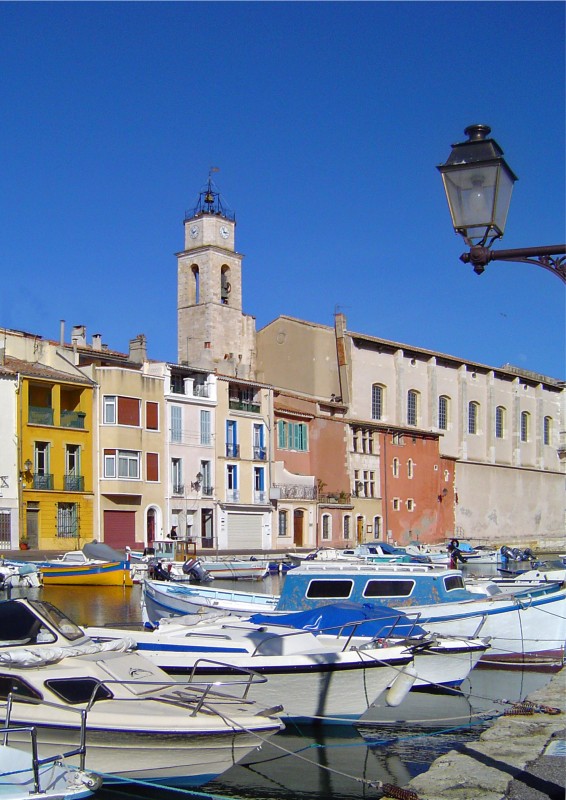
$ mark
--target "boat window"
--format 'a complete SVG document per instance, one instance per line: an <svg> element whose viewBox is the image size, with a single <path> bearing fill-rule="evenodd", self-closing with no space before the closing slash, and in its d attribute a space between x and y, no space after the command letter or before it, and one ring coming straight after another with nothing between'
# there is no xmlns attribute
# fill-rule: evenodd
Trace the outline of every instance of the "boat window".
<svg viewBox="0 0 566 800"><path fill-rule="evenodd" d="M11 675L0 674L0 700L6 700L9 694L19 697L23 697L43 700L42 695L34 688L21 679Z"/></svg>
<svg viewBox="0 0 566 800"><path fill-rule="evenodd" d="M33 644L40 642L54 642L56 638L42 623L42 622L27 605L11 600L2 603L0 611L0 647Z"/></svg>
<svg viewBox="0 0 566 800"><path fill-rule="evenodd" d="M406 597L412 594L415 584L415 580L396 580L391 579L387 580L369 580L363 592L363 597Z"/></svg>
<svg viewBox="0 0 566 800"><path fill-rule="evenodd" d="M46 618L53 627L66 638L72 641L81 638L85 636L84 632L61 611L57 608L49 603L44 601L34 601L30 600L30 605Z"/></svg>
<svg viewBox="0 0 566 800"><path fill-rule="evenodd" d="M449 591L459 589L465 589L465 585L462 576L458 575L455 575L444 578L444 583L446 591Z"/></svg>
<svg viewBox="0 0 566 800"><path fill-rule="evenodd" d="M306 594L306 598L325 598L329 599L346 598L350 596L353 586L353 581L349 580L312 580L309 585Z"/></svg>
<svg viewBox="0 0 566 800"><path fill-rule="evenodd" d="M62 678L60 679L53 679L45 681L45 685L55 694L66 702L72 704L86 703L90 701L95 693L95 700L109 699L113 697L112 693L104 686L100 685L96 679L90 678Z"/></svg>

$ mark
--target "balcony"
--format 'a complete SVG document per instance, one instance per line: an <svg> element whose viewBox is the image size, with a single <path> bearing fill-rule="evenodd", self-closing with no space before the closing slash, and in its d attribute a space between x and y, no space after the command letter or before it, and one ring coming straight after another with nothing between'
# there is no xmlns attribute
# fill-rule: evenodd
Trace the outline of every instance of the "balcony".
<svg viewBox="0 0 566 800"><path fill-rule="evenodd" d="M31 424L45 425L54 426L54 409L50 407L46 407L28 406L28 422Z"/></svg>
<svg viewBox="0 0 566 800"><path fill-rule="evenodd" d="M84 491L84 476L66 474L64 477L64 491L76 491L80 492Z"/></svg>
<svg viewBox="0 0 566 800"><path fill-rule="evenodd" d="M260 404L234 398L229 400L229 408L232 410L246 411L255 413L259 414L261 410Z"/></svg>
<svg viewBox="0 0 566 800"><path fill-rule="evenodd" d="M255 460L259 460L263 461L266 460L266 450L264 447L260 446L254 446L253 451L253 459Z"/></svg>
<svg viewBox="0 0 566 800"><path fill-rule="evenodd" d="M317 488L314 486L309 486L297 484L274 484L273 488L280 490L280 499L285 500L308 500L313 501L317 499Z"/></svg>
<svg viewBox="0 0 566 800"><path fill-rule="evenodd" d="M172 493L175 495L184 495L184 485L182 484L174 483L172 489Z"/></svg>
<svg viewBox="0 0 566 800"><path fill-rule="evenodd" d="M214 487L210 486L203 486L202 489L202 495L208 497L212 497L214 493Z"/></svg>
<svg viewBox="0 0 566 800"><path fill-rule="evenodd" d="M37 473L33 475L33 489L44 490L53 490L53 474L37 474Z"/></svg>
<svg viewBox="0 0 566 800"><path fill-rule="evenodd" d="M239 458L240 454L240 447L238 444L230 443L226 443L226 456L230 458Z"/></svg>
<svg viewBox="0 0 566 800"><path fill-rule="evenodd" d="M231 503L239 503L240 499L240 494L239 490L227 490L226 495L226 502Z"/></svg>
<svg viewBox="0 0 566 800"><path fill-rule="evenodd" d="M85 429L85 422L86 412L76 411L61 410L61 427L80 429Z"/></svg>
<svg viewBox="0 0 566 800"><path fill-rule="evenodd" d="M208 384L201 384L195 383L193 387L193 397L208 398L210 395L210 393Z"/></svg>

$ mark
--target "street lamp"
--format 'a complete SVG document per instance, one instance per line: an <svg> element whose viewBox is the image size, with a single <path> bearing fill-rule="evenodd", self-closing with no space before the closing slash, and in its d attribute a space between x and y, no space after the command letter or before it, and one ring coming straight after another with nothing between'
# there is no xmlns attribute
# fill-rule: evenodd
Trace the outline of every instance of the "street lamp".
<svg viewBox="0 0 566 800"><path fill-rule="evenodd" d="M495 240L503 236L513 187L517 177L510 168L503 157L503 152L495 140L488 137L492 129L486 125L476 124L466 128L467 141L452 145L452 150L446 162L437 167L441 173L454 229L462 237L471 250L460 257L464 263L471 263L476 274L481 274L489 262L495 260L532 263L549 270L566 282L566 244L529 248L492 251L491 246Z"/></svg>

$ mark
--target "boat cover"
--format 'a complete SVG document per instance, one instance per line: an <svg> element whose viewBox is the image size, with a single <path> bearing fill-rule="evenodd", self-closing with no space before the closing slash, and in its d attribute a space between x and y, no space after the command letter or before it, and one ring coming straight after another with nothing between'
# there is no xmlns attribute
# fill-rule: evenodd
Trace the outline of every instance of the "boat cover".
<svg viewBox="0 0 566 800"><path fill-rule="evenodd" d="M361 604L350 602L323 605L306 611L289 612L282 614L256 613L250 616L249 620L254 624L264 624L283 625L308 630L332 632L327 629L340 629L346 636L355 631L355 635L374 638L418 636L426 635L426 631L414 622L405 614L382 605L367 603Z"/></svg>

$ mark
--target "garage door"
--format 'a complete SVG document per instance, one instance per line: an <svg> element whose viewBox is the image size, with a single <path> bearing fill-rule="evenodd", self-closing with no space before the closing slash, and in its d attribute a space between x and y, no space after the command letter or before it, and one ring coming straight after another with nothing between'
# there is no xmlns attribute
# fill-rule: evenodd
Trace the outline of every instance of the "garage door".
<svg viewBox="0 0 566 800"><path fill-rule="evenodd" d="M122 549L126 546L134 547L135 543L135 511L114 511L104 510L104 542L108 545L116 549Z"/></svg>
<svg viewBox="0 0 566 800"><path fill-rule="evenodd" d="M262 514L228 513L228 547L232 550L237 551L241 550L262 549Z"/></svg>

